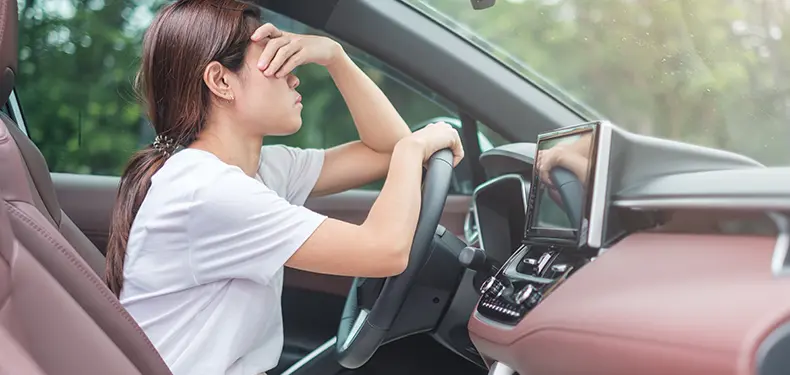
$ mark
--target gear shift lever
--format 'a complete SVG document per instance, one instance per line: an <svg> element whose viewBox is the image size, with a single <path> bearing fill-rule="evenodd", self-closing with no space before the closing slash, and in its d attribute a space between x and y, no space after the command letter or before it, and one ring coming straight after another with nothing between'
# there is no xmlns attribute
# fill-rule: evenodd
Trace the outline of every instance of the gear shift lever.
<svg viewBox="0 0 790 375"><path fill-rule="evenodd" d="M459 252L458 258L459 262L466 268L480 272L488 273L492 275L496 273L497 267L493 264L492 260L488 258L484 250L476 247L468 246Z"/></svg>
<svg viewBox="0 0 790 375"><path fill-rule="evenodd" d="M459 253L458 258L459 262L466 268L477 272L474 278L473 285L479 290L485 280L493 278L498 271L498 266L494 263L492 259L488 257L484 250L476 247L467 246Z"/></svg>

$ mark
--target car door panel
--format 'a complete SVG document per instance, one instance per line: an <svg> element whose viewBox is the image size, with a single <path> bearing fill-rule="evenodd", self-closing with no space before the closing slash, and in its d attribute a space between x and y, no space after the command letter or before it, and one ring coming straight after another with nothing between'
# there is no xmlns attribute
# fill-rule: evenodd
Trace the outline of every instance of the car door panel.
<svg viewBox="0 0 790 375"><path fill-rule="evenodd" d="M52 180L62 209L98 249L104 253L107 245L112 212L120 179L115 177L88 175L82 175L62 173L51 173Z"/></svg>
<svg viewBox="0 0 790 375"><path fill-rule="evenodd" d="M106 247L111 219L111 215L117 192L119 177L69 174L65 173L51 173L52 179L63 210L98 248L103 251ZM322 214L352 223L361 224L378 196L378 191L366 190L352 190L334 195L309 199L305 206ZM440 224L459 236L463 233L463 222L468 211L471 197L464 195L450 195L447 200Z"/></svg>

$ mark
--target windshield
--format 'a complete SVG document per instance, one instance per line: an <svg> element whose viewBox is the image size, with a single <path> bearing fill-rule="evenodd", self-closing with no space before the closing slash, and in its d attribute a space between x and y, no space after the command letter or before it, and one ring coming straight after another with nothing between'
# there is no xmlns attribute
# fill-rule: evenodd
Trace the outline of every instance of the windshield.
<svg viewBox="0 0 790 375"><path fill-rule="evenodd" d="M500 0L491 8L475 11L468 0L404 0L413 6L464 37L590 119L606 119L630 131L738 152L768 165L790 165L790 43L786 40L790 29L790 0L675 0L653 1L619 0Z"/></svg>

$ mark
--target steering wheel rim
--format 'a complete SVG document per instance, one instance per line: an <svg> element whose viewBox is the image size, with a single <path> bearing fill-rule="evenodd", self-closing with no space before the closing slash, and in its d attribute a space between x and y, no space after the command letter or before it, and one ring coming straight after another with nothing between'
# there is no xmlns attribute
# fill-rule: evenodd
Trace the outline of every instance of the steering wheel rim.
<svg viewBox="0 0 790 375"><path fill-rule="evenodd" d="M582 210L583 206L585 192L581 181L575 174L565 167L556 166L550 170L549 175L552 183L559 192L562 202L562 207L561 207L573 226L576 228L580 227L583 214Z"/></svg>
<svg viewBox="0 0 790 375"><path fill-rule="evenodd" d="M364 365L373 355L384 340L404 302L420 270L426 263L430 255L431 243L442 213L450 187L453 170L453 154L448 148L434 153L428 163L422 193L422 201L420 213L411 248L408 265L402 274L387 278L377 300L369 311L360 308L357 296L357 288L360 278L355 278L350 289L338 329L335 351L336 351L338 363L345 368L354 369Z"/></svg>

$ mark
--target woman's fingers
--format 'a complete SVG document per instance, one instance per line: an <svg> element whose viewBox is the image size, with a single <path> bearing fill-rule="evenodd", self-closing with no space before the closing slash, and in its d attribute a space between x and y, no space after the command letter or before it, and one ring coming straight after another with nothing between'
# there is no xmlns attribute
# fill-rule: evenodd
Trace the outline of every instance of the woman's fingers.
<svg viewBox="0 0 790 375"><path fill-rule="evenodd" d="M254 42L258 42L263 40L265 38L275 38L280 37L284 34L272 24L268 23L261 26L254 31L251 38Z"/></svg>
<svg viewBox="0 0 790 375"><path fill-rule="evenodd" d="M274 56L271 60L266 68L265 67L264 74L267 76L272 76L277 73L286 61L293 55L299 51L299 47L294 43L288 43L278 49Z"/></svg>
<svg viewBox="0 0 790 375"><path fill-rule="evenodd" d="M462 142L458 133L458 132L453 129L453 133L455 133L452 148L453 156L454 154L453 166L457 166L464 157L465 155Z"/></svg>
<svg viewBox="0 0 790 375"><path fill-rule="evenodd" d="M305 52L302 50L300 50L290 56L285 62L276 73L276 77L280 78L284 77L294 70L297 66L301 65L304 61L304 56Z"/></svg>
<svg viewBox="0 0 790 375"><path fill-rule="evenodd" d="M274 39L270 39L266 44L263 51L260 56L258 62L258 68L261 70L268 69L273 59L280 49L286 46L291 42L290 38L284 37L279 37Z"/></svg>

